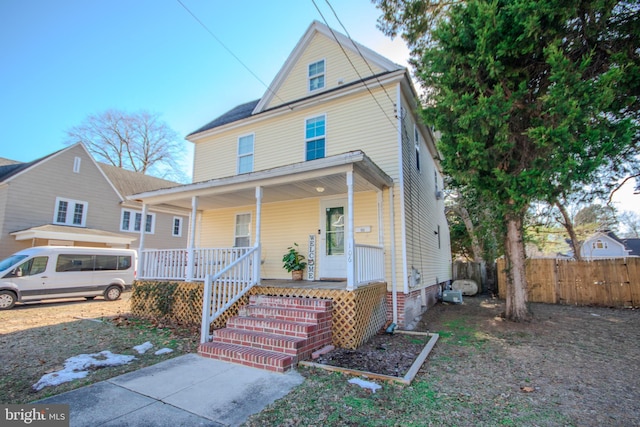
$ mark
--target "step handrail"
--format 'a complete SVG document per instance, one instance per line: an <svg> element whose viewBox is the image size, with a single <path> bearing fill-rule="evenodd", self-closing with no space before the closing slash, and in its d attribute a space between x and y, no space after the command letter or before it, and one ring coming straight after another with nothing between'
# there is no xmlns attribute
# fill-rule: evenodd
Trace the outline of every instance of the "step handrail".
<svg viewBox="0 0 640 427"><path fill-rule="evenodd" d="M213 335L210 332L210 325L249 291L257 282L257 278L254 272L253 266L259 265L259 255L258 246L252 248L236 260L214 275L206 275L205 279L203 295L203 305L201 329L200 343L204 343L210 341Z"/></svg>

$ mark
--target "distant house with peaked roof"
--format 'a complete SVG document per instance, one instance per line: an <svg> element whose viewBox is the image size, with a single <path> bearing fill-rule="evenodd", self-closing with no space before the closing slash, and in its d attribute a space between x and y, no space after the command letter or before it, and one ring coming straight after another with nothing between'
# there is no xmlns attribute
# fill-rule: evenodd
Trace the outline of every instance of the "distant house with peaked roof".
<svg viewBox="0 0 640 427"><path fill-rule="evenodd" d="M132 193L175 187L178 183L157 178L96 162L83 145L78 143L30 162L20 162L0 157L0 259L27 247L45 245L54 245L137 248L139 244L140 228L145 227L145 247L165 248L186 243L188 216L183 210L157 207L148 211L143 222L141 204L126 199Z"/></svg>
<svg viewBox="0 0 640 427"><path fill-rule="evenodd" d="M619 257L636 256L640 255L637 250L635 241L640 241L640 239L628 239L624 240L617 237L613 231L599 231L587 238L582 245L580 252L583 259L615 258ZM634 248L628 246L629 240L631 244Z"/></svg>

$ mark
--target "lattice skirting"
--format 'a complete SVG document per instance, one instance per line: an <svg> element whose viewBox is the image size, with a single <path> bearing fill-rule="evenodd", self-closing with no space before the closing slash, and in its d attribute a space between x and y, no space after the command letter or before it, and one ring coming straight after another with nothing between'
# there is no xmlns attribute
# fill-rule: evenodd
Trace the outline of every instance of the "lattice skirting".
<svg viewBox="0 0 640 427"><path fill-rule="evenodd" d="M248 304L248 296L260 294L266 295L331 299L333 303L333 314L332 325L333 345L343 348L354 349L365 342L382 328L386 321L386 283L376 283L358 288L353 291L287 287L254 286L244 298L242 298L213 323L212 327L216 329L224 327L229 317L237 315L240 307ZM203 283L144 281L134 283L131 301L132 314L139 317L164 319L185 325L199 326L201 322Z"/></svg>

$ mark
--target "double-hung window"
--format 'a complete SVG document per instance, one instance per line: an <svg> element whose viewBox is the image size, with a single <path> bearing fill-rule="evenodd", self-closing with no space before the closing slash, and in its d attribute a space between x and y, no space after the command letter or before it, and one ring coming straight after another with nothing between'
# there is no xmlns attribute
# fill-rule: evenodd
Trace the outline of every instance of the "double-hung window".
<svg viewBox="0 0 640 427"><path fill-rule="evenodd" d="M56 206L54 214L54 224L75 226L84 227L86 224L86 219L88 203L86 202L57 197L56 200Z"/></svg>
<svg viewBox="0 0 640 427"><path fill-rule="evenodd" d="M314 91L325 87L325 60L321 60L316 62L309 64L308 69L309 91Z"/></svg>
<svg viewBox="0 0 640 427"><path fill-rule="evenodd" d="M181 237L182 235L182 228L183 218L181 217L173 217L172 230L172 236L177 237Z"/></svg>
<svg viewBox="0 0 640 427"><path fill-rule="evenodd" d="M235 233L234 244L235 247L250 247L250 235L251 213L245 213L243 214L237 214L236 217Z"/></svg>
<svg viewBox="0 0 640 427"><path fill-rule="evenodd" d="M305 131L306 151L306 159L307 161L326 157L325 156L325 146L326 124L326 117L324 115L312 118L306 120Z"/></svg>
<svg viewBox="0 0 640 427"><path fill-rule="evenodd" d="M120 231L136 232L140 232L142 224L142 212L128 209L123 209L121 217L121 224ZM144 223L145 229L145 233L152 234L154 233L155 223L155 214L151 213L147 214Z"/></svg>
<svg viewBox="0 0 640 427"><path fill-rule="evenodd" d="M248 173L253 171L254 145L254 134L249 135L238 137L238 146L237 169L238 174Z"/></svg>

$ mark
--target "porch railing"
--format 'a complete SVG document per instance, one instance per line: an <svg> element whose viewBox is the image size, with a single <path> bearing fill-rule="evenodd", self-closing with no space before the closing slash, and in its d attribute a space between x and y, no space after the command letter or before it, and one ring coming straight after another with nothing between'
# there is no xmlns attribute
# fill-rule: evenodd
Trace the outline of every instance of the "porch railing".
<svg viewBox="0 0 640 427"><path fill-rule="evenodd" d="M258 247L249 248L239 257L214 275L206 274L205 279L203 298L203 305L201 329L201 344L211 340L210 326L222 313L233 305L253 287L257 281L255 266L259 266L260 259Z"/></svg>
<svg viewBox="0 0 640 427"><path fill-rule="evenodd" d="M169 280L187 280L189 249L143 249L142 264L138 276L142 279ZM233 262L248 252L252 248L246 247L239 247L235 248L199 248L193 249L194 264L192 280L203 281L207 275L214 275Z"/></svg>
<svg viewBox="0 0 640 427"><path fill-rule="evenodd" d="M355 270L356 286L362 285L373 282L381 281L385 281L385 271L384 267L385 263L384 254L384 248L381 246L357 244L355 246Z"/></svg>

